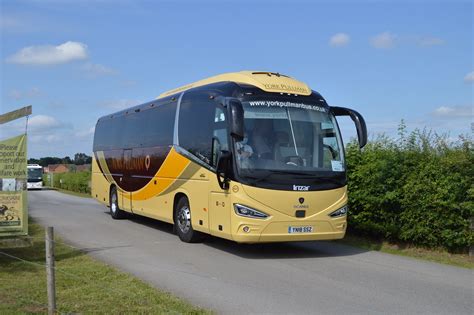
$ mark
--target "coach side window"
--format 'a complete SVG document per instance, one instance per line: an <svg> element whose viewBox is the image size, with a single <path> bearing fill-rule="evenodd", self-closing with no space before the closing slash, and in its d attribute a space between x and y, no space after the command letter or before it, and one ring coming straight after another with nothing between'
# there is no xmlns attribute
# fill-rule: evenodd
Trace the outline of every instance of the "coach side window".
<svg viewBox="0 0 474 315"><path fill-rule="evenodd" d="M167 147L173 143L173 136L174 122L176 111L176 106L175 102L169 102L164 104L160 104L148 110L140 112L144 116L142 130L143 137L142 141L144 147L158 146Z"/></svg>
<svg viewBox="0 0 474 315"><path fill-rule="evenodd" d="M207 93L201 92L188 92L184 94L180 107L178 135L179 145L206 163L211 165L212 153L212 138L217 135L222 137L223 133L219 131L225 124L225 117L222 111L222 116L216 112L220 105Z"/></svg>
<svg viewBox="0 0 474 315"><path fill-rule="evenodd" d="M217 161L221 151L224 150L229 151L228 143L227 130L225 114L223 106L219 106L215 108L215 115L213 131L213 138L217 140L215 143L215 147L212 148L214 151L212 155L212 166L217 167Z"/></svg>
<svg viewBox="0 0 474 315"><path fill-rule="evenodd" d="M122 135L124 120L124 116L111 117L113 118L108 117L100 120L97 124L95 132L93 150L96 151L101 150L105 151L109 150L120 149L122 146Z"/></svg>

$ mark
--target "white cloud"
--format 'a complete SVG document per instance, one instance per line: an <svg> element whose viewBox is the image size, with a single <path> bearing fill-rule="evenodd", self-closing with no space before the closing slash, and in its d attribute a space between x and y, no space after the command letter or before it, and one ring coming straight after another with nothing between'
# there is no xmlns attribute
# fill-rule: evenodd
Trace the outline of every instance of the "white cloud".
<svg viewBox="0 0 474 315"><path fill-rule="evenodd" d="M39 88L35 87L31 88L32 89L21 91L22 90L17 90L15 89L10 91L9 96L11 98L17 100L25 99L29 99L41 96L43 94L41 90Z"/></svg>
<svg viewBox="0 0 474 315"><path fill-rule="evenodd" d="M33 145L31 149L35 153L40 147L43 152L43 156L57 156L56 151L64 147L75 143L74 139L71 133L72 129L72 125L69 123L64 123L51 116L45 115L35 115L30 118L28 122L28 135L29 139Z"/></svg>
<svg viewBox="0 0 474 315"><path fill-rule="evenodd" d="M374 36L370 39L370 42L372 46L378 49L390 49L394 47L397 36L389 32L385 32Z"/></svg>
<svg viewBox="0 0 474 315"><path fill-rule="evenodd" d="M47 135L30 135L29 138L30 141L35 144L41 144L39 145L49 144L49 145L53 144L57 144L61 143L62 138L59 135L55 134L49 134ZM50 155L56 155L51 153Z"/></svg>
<svg viewBox="0 0 474 315"><path fill-rule="evenodd" d="M440 118L463 118L472 117L473 115L473 108L469 106L442 106L434 110L433 115Z"/></svg>
<svg viewBox="0 0 474 315"><path fill-rule="evenodd" d="M53 117L45 115L36 115L29 118L28 123L28 127L29 131L33 133L36 132L51 131L50 130L64 127L64 124L61 123Z"/></svg>
<svg viewBox="0 0 474 315"><path fill-rule="evenodd" d="M11 63L29 65L46 65L66 63L76 60L87 59L87 45L79 42L68 41L57 46L48 45L36 46L31 46L23 48L18 52L7 58L7 62Z"/></svg>
<svg viewBox="0 0 474 315"><path fill-rule="evenodd" d="M474 71L471 72L465 75L464 80L467 83L474 83Z"/></svg>
<svg viewBox="0 0 474 315"><path fill-rule="evenodd" d="M92 126L92 127L79 130L75 132L75 136L81 139L90 138L91 138L95 131L95 126Z"/></svg>
<svg viewBox="0 0 474 315"><path fill-rule="evenodd" d="M332 46L336 47L340 47L348 45L350 41L350 36L345 33L337 33L330 38L329 44Z"/></svg>
<svg viewBox="0 0 474 315"><path fill-rule="evenodd" d="M82 70L88 74L89 75L95 77L99 76L116 75L117 71L113 69L100 64L88 63L87 63L82 66Z"/></svg>
<svg viewBox="0 0 474 315"><path fill-rule="evenodd" d="M441 45L445 44L445 41L443 39L435 37L422 37L418 39L418 45L423 46L434 46Z"/></svg>
<svg viewBox="0 0 474 315"><path fill-rule="evenodd" d="M28 117L28 122L27 129L29 137L45 138L52 135L55 135L55 137L59 137L64 134L64 132L71 128L71 124L58 121L56 118L46 115L36 115ZM17 120L11 123L5 131L5 134L2 134L2 138L7 138L25 132L25 126L26 119L24 120Z"/></svg>
<svg viewBox="0 0 474 315"><path fill-rule="evenodd" d="M137 105L143 103L141 102L136 100L124 99L120 99L118 100L110 100L100 103L100 106L113 110L121 110Z"/></svg>
<svg viewBox="0 0 474 315"><path fill-rule="evenodd" d="M95 127L91 126L96 121L90 121L84 125L79 124L75 119L68 121L64 121L52 116L40 114L41 115L30 116L28 122L28 157L36 157L55 156L62 157L67 155L71 156L75 153L80 152L84 152L90 155L93 141L93 135ZM4 125L0 131L0 139L6 139L16 136L25 132L25 125L26 119L19 119Z"/></svg>

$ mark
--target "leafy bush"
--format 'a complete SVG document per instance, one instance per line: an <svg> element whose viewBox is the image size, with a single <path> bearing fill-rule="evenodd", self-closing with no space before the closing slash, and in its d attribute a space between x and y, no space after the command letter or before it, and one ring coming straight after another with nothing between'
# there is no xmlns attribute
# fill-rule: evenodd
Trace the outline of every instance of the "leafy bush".
<svg viewBox="0 0 474 315"><path fill-rule="evenodd" d="M473 186L474 168L473 141L462 136L457 143L449 143L446 136L439 136L430 132L416 130L407 136L402 122L399 139L395 140L382 136L370 141L361 152L354 140L347 146L347 157L349 188L349 227L355 233L428 247L443 247L453 252L466 251L469 246L473 244L473 234L470 228L471 219L474 215L474 190Z"/></svg>
<svg viewBox="0 0 474 315"><path fill-rule="evenodd" d="M56 173L52 176L53 180L53 183L51 183L50 175L45 174L44 182L48 185L53 187L81 193L90 193L90 185L91 175L90 171L83 171L79 172Z"/></svg>

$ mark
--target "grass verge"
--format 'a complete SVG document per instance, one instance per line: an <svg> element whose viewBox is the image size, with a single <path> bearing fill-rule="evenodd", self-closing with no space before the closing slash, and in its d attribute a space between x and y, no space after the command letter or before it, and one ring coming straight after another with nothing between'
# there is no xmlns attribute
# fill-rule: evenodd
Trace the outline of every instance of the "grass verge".
<svg viewBox="0 0 474 315"><path fill-rule="evenodd" d="M195 307L167 293L162 292L139 280L112 267L93 259L82 252L62 243L60 239L56 238L55 252L56 256L56 289L58 313L109 313L113 314L134 313L143 313L160 314L164 313L185 314L208 314L208 311ZM29 227L33 243L31 247L11 249L0 249L1 252L32 262L28 263L0 254L0 314L21 313L43 313L47 311L46 274L44 265L45 259L44 229L40 225L31 223Z"/></svg>
<svg viewBox="0 0 474 315"><path fill-rule="evenodd" d="M416 247L405 244L396 244L385 241L380 241L365 237L358 236L350 234L346 234L345 238L337 242L369 250L373 250L393 254L411 257L451 265L470 269L474 269L474 259L466 254L453 254L441 249L428 249Z"/></svg>

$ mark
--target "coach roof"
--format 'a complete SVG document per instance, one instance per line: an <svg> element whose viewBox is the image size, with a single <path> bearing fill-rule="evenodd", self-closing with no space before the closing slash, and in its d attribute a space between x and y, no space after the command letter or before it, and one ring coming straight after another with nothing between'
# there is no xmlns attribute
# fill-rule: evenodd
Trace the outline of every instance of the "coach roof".
<svg viewBox="0 0 474 315"><path fill-rule="evenodd" d="M232 82L249 86L254 86L266 92L281 93L285 93L308 96L314 92L305 83L301 82L282 74L271 72L245 71L240 72L228 73L219 75L202 80L162 93L158 98L153 101L138 105L110 114L100 117L98 121L145 110L159 105L160 102L167 102L168 97L172 102L177 100L177 94L194 88L228 82Z"/></svg>
<svg viewBox="0 0 474 315"><path fill-rule="evenodd" d="M308 85L282 74L270 72L254 71L240 71L242 72L228 73L215 76L202 80L162 93L158 98L162 98L196 87L218 82L233 82L251 85L259 88L267 92L284 93L288 93L300 95L311 95L312 92Z"/></svg>

